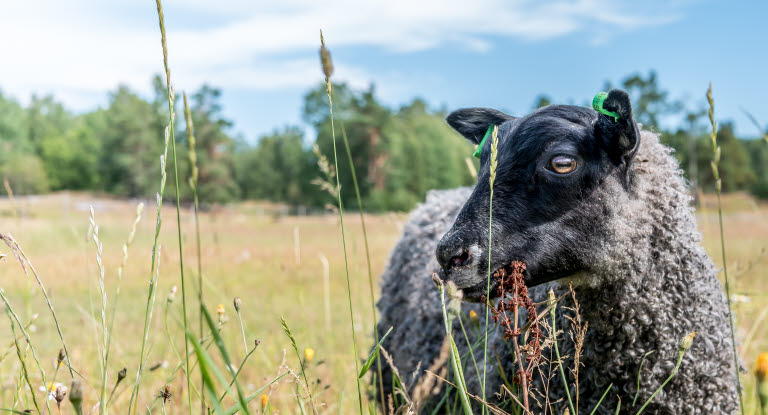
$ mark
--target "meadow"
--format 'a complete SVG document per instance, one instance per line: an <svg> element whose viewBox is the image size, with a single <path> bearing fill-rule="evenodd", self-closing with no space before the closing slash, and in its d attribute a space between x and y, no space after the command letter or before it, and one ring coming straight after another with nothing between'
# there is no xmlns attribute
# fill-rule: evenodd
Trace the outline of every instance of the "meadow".
<svg viewBox="0 0 768 415"><path fill-rule="evenodd" d="M0 291L9 324L0 326L0 372L0 411L12 413L106 413L110 411L184 413L332 413L377 412L371 397L374 355L360 368L376 339L374 302L377 292L375 277L380 274L408 216L401 214L340 214L293 215L286 205L256 201L213 204L198 212L198 169L195 139L186 95L177 96L172 88L162 6L157 0L169 111L156 200L123 199L90 193L57 192L48 195L12 197L10 185L5 181L7 197L0 201L0 251ZM708 92L714 158L712 169L718 196L702 195L698 217L704 245L717 264L723 265L722 248L727 256L739 354L747 370L743 377L745 404L741 413L757 411L753 362L768 346L766 294L761 279L768 241L768 205L745 193L726 194L721 203L720 157L711 88ZM325 76L334 166L318 155L318 164L325 176L318 187L336 198L340 210L342 202L331 77L334 67L321 35L321 63ZM177 150L175 100L183 97L187 133L190 195L181 196ZM450 343L454 378L465 415L472 413L456 346ZM340 130L352 174L353 188L358 206L363 206L345 128L339 118ZM495 177L498 127L493 129L491 161L491 191ZM679 351L678 364L696 333ZM521 381L527 409L527 390L525 380ZM490 404L482 410L500 414ZM397 412L412 413L403 405Z"/></svg>
<svg viewBox="0 0 768 415"><path fill-rule="evenodd" d="M242 299L241 314L248 351L257 338L261 343L238 375L245 392L251 394L291 367L297 374L300 363L279 321L283 316L295 337L299 350L313 349L314 355L306 368L322 413L355 413L357 403L344 262L338 215L289 216L281 205L247 202L214 208L200 213L204 299L207 309L222 325L221 333L234 362L240 362L247 353L233 304L234 296ZM70 353L71 363L98 390L101 377L100 356L100 301L96 247L89 238L89 206L93 206L102 244L108 309L114 305L117 270L123 257L121 249L130 232L138 202L69 192L46 195L0 200L0 230L14 236L38 272L52 300ZM768 205L743 194L728 194L723 200L727 252L733 286L741 356L749 372L744 375L748 414L753 412L756 404L752 366L757 354L768 349L768 335L765 324L768 296L764 288L765 248L768 244ZM158 294L149 337L147 367L139 395L139 408L154 405L159 408L159 394L168 383L171 395L167 413L187 413L186 382L182 371L177 371L184 345L178 251L174 210L166 209L160 239ZM139 361L154 225L154 211L146 209L137 227L135 242L129 249L116 310L108 383L110 391L120 368L127 367L128 377L118 386L110 408L122 410L127 407ZM0 285L23 323L34 320L28 331L50 381L61 345L54 322L36 281L24 274L6 245L1 247L4 258L0 264ZM373 326L363 239L358 215L345 215L352 297L359 358L364 359L373 343ZM365 215L374 277L380 274L408 216L401 214ZM9 324L1 324L0 337L5 339L0 352L0 407L24 409L33 407L28 393L20 392L20 363L10 347L11 337ZM697 216L706 249L718 265L721 261L715 198L705 195ZM269 396L270 411L300 413L296 398L296 377L286 376L261 393ZM196 258L193 210L188 206L181 211L186 279L196 281ZM86 413L98 403L98 394L84 385L84 409ZM57 373L56 380L68 386L71 379L64 365ZM198 331L198 312L190 305L189 317L193 330ZM188 301L195 305L197 286L187 287ZM34 387L43 386L38 372L29 368ZM322 258L327 258L329 269L326 298L325 272ZM178 287L171 303L167 299L174 286ZM199 378L192 376L193 385L199 390ZM259 398L250 407L260 409ZM40 403L46 393L37 391ZM221 303L224 314L215 312ZM227 398L225 407L235 403Z"/></svg>

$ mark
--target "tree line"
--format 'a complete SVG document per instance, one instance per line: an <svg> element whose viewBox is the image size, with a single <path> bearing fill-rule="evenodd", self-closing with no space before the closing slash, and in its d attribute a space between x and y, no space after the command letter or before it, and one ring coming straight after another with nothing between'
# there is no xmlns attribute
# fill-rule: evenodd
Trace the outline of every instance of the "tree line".
<svg viewBox="0 0 768 415"><path fill-rule="evenodd" d="M154 97L146 100L124 85L109 93L107 106L84 114L74 114L52 96L33 96L26 107L0 92L0 174L17 194L33 194L61 190L86 190L128 197L150 197L156 192L165 123L168 119L165 86L159 77L153 79ZM367 210L408 210L424 199L427 190L471 185L476 162L471 157L472 147L445 124L446 110L432 108L420 98L396 108L383 105L376 97L374 86L360 92L344 84L335 85L334 106L339 175L344 203L355 203L354 186L342 134L346 133L361 195ZM336 173L333 161L333 139L324 84L307 91L301 110L303 121L314 128L314 137L306 137L301 126L284 126L251 142L232 134L232 124L222 113L219 89L205 85L190 95L190 105L197 145L198 191L202 203L224 203L244 199L270 200L294 206L323 207L334 201ZM636 119L650 129L660 131L663 141L673 147L691 183L708 192L714 186L709 162L711 155L703 110L688 110L682 103L671 100L658 83L656 73L630 75L619 84L632 95ZM731 122L723 122L717 135L723 154L720 166L724 191L747 190L760 197L768 197L768 145L760 140L745 140L736 136ZM183 117L177 117L176 136L180 176L188 177L187 139ZM686 124L675 130L660 130L659 119L674 114L685 116ZM534 103L533 108L549 105L551 100L542 94ZM181 197L188 199L192 191L185 185L180 187Z"/></svg>

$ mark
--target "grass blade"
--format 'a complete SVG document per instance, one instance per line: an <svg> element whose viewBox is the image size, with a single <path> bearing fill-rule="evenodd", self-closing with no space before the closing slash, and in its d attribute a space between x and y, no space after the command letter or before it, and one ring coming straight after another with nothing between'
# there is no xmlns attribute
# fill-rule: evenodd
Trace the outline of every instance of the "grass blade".
<svg viewBox="0 0 768 415"><path fill-rule="evenodd" d="M232 368L231 360L227 351L223 340L215 324L207 310L201 305L200 310L214 338L214 342L219 350L226 365L228 371L232 374L239 401L243 409L244 413L249 414L242 390L239 383L236 379L235 374ZM214 400L217 395L214 393ZM227 384L226 380L223 384Z"/></svg>
<svg viewBox="0 0 768 415"><path fill-rule="evenodd" d="M363 207L351 151L344 124L343 117L339 116L339 120L342 136L346 151L354 189L360 218L364 244L368 277L369 289L369 293L371 302L372 322L374 330L374 341L380 343L377 320L375 301L373 277L370 256L370 252L366 226L363 211ZM380 359L376 359L380 394L382 409L386 407L383 386L382 365ZM372 381L373 387L373 396L376 397L376 383Z"/></svg>
<svg viewBox="0 0 768 415"><path fill-rule="evenodd" d="M712 93L712 86L710 82L706 95L709 106L708 114L712 130L710 136L713 152L713 157L711 165L716 188L721 251L722 256L726 298L728 308L729 324L732 343L732 348L734 364L734 369L737 382L737 389L741 413L744 415L745 411L742 395L742 387L739 361L735 336L735 328L731 304L730 283L727 265L723 218L721 198L722 182L719 173L719 165L721 154L721 150L717 142L717 129L718 125L714 118L714 101Z"/></svg>
<svg viewBox="0 0 768 415"><path fill-rule="evenodd" d="M202 374L205 389L209 396L211 402L217 414L222 414L223 412L216 397L217 395L213 378L211 374L217 378L220 383L226 385L227 383L224 377L215 365L212 358L202 346L199 341L195 338L193 334L187 331L186 336L194 351L198 359L200 370Z"/></svg>
<svg viewBox="0 0 768 415"><path fill-rule="evenodd" d="M639 397L640 388L641 372L645 359L651 354L655 352L653 350L644 354L644 356L642 357L638 371L637 380L637 388L636 393L633 400L632 406L634 407L637 401L638 395Z"/></svg>
<svg viewBox="0 0 768 415"><path fill-rule="evenodd" d="M684 337L681 341L678 348L678 355L676 364L673 370L667 378L659 387L648 399L644 404L638 411L635 415L640 415L646 407L655 397L678 372L680 366L685 353L690 347L693 341L693 339L696 333L694 332ZM743 411L743 405L742 408Z"/></svg>
<svg viewBox="0 0 768 415"><path fill-rule="evenodd" d="M379 355L379 350L384 340L393 329L391 326L386 333L381 338L376 345L363 365L361 370L358 376L358 379L362 378L365 375Z"/></svg>
<svg viewBox="0 0 768 415"><path fill-rule="evenodd" d="M603 394L590 414L590 415L594 415L600 406L602 402L607 395L608 393L611 389L613 384L611 383ZM620 400L619 402L619 407L620 405ZM617 408L617 412L618 414L618 410Z"/></svg>
<svg viewBox="0 0 768 415"><path fill-rule="evenodd" d="M189 184L192 191L194 206L194 213L196 244L196 250L198 274L198 305L203 306L203 286L202 263L201 244L199 218L199 202L197 189L199 170L198 172L196 149L196 139L194 133L194 127L186 93L183 93L183 97L188 144L188 156L190 164L190 171ZM199 333L201 339L203 336L204 319L201 314L199 317ZM204 413L204 404L201 403L201 413ZM201 389L203 380L201 376Z"/></svg>

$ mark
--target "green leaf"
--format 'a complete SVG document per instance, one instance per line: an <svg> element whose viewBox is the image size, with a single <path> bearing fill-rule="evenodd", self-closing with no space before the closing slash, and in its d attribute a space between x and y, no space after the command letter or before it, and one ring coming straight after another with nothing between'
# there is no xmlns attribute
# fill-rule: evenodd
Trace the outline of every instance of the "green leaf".
<svg viewBox="0 0 768 415"><path fill-rule="evenodd" d="M377 344L371 352L365 363L362 367L361 371L358 377L358 379L362 378L367 372L375 361L379 353L380 347L384 340L387 336L393 329L391 326L388 331L381 338Z"/></svg>
<svg viewBox="0 0 768 415"><path fill-rule="evenodd" d="M234 383L238 394L238 400L244 413L249 415L246 401L239 383L234 376L234 372L232 368L231 360L225 347L224 342L218 330L210 315L203 305L201 303L201 312L203 313L206 322L214 338L214 340L221 354L230 373L235 381ZM225 381L222 384L226 385L229 383ZM223 377L219 378L223 380Z"/></svg>
<svg viewBox="0 0 768 415"><path fill-rule="evenodd" d="M215 386L213 376L215 376L222 384L227 385L225 378L215 365L211 357L198 341L193 334L188 331L185 333L191 343L196 355L198 359L200 369L203 379L205 389L218 415L223 413L216 398L217 394L215 390Z"/></svg>

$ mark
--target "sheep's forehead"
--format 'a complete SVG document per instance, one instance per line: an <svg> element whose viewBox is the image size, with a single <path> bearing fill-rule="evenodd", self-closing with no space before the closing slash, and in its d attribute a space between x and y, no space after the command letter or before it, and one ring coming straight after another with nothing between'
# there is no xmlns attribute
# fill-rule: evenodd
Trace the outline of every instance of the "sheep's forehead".
<svg viewBox="0 0 768 415"><path fill-rule="evenodd" d="M524 151L533 156L555 142L569 141L577 145L594 138L594 132L593 121L585 116L580 118L566 112L560 111L558 112L536 112L526 117L505 123L500 128L500 133L502 150L515 151Z"/></svg>

